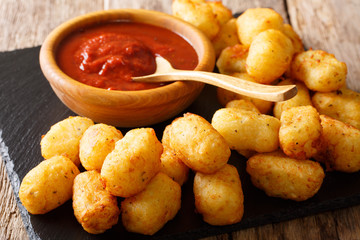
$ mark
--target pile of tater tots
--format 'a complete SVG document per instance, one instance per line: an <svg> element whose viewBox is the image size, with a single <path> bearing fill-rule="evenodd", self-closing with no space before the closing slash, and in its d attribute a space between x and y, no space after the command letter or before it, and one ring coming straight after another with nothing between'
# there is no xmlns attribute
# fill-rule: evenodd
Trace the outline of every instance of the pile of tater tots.
<svg viewBox="0 0 360 240"><path fill-rule="evenodd" d="M212 225L227 225L241 221L244 210L244 197L237 168L227 163L232 149L247 158L246 169L254 186L264 191L268 196L299 201L303 201L315 195L321 187L326 171L356 172L360 170L360 94L346 88L347 65L337 60L334 55L321 50L305 50L300 38L289 24L285 24L281 15L269 8L248 9L237 18L233 18L232 12L220 2L207 2L203 0L174 0L172 6L174 15L195 25L212 41L217 55L217 67L220 73L263 84L295 84L299 92L290 100L275 103L243 96L223 89L217 88L217 98L224 108L216 110L210 123L199 115L187 113L167 125L160 141L152 128L139 128L130 130L124 135L115 127L99 123L83 117L70 117L53 125L41 140L41 153L45 159L25 176L20 186L19 197L26 209L33 214L45 214L71 199L75 217L86 231L93 234L102 233L118 223L120 216L123 225L127 231L148 235L154 234L176 215L181 206L181 187L189 178L189 170L194 172L193 188L196 211L202 215L204 221ZM79 172L80 163L85 171Z"/></svg>

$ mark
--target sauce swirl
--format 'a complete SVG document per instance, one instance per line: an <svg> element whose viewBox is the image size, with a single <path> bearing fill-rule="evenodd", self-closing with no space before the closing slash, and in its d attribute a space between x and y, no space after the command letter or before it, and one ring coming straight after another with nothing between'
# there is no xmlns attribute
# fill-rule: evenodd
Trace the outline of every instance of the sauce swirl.
<svg viewBox="0 0 360 240"><path fill-rule="evenodd" d="M60 43L57 53L57 62L61 70L76 80L91 86L112 90L140 90L149 89L161 86L161 83L140 83L131 81L133 76L147 75L152 73L156 70L155 56L160 55L169 60L176 69L191 70L195 68L198 62L198 57L194 49L187 41L177 34L166 29L147 24L131 22L110 22L103 24L97 25L72 33Z"/></svg>

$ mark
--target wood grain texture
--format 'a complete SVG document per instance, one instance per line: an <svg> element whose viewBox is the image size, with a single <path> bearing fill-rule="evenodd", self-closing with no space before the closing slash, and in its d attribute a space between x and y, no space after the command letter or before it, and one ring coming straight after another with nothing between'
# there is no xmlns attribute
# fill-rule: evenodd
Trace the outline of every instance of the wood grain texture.
<svg viewBox="0 0 360 240"><path fill-rule="evenodd" d="M5 239L23 239L25 240L29 238L23 224L14 194L10 184L9 178L8 178L4 162L0 155L0 235Z"/></svg>
<svg viewBox="0 0 360 240"><path fill-rule="evenodd" d="M356 91L360 91L360 70L359 66L360 54L360 33L359 29L360 17L359 11L360 7L360 1L354 0L339 1L335 0L288 0L288 9L291 23L302 39L306 48L321 49L333 54L340 60L346 62L348 69L348 74L347 83L348 87Z"/></svg>
<svg viewBox="0 0 360 240"><path fill-rule="evenodd" d="M82 0L78 1L60 0L49 1L25 0L2 0L0 7L1 18L0 19L0 27L2 30L2 34L0 34L0 51L10 50L36 46L41 44L50 31L61 23L71 18L91 11L102 10L104 5L103 0L94 0L90 1Z"/></svg>
<svg viewBox="0 0 360 240"><path fill-rule="evenodd" d="M249 0L245 1L233 0L222 0L223 4L233 11L233 13L240 13L244 11L249 8L262 7L270 7L277 11L277 12L281 14L284 19L284 21L288 22L288 17L285 5L283 1L271 0ZM105 0L105 6L107 9L126 8L142 8L161 11L170 14L172 13L171 8L171 4L172 0L164 0L160 1L148 0L139 0L131 1L121 0L123 1L115 0Z"/></svg>
<svg viewBox="0 0 360 240"><path fill-rule="evenodd" d="M121 0L122 1L112 0L105 0L105 9L129 8L134 8L136 9L141 8L151 10L155 10L170 14L171 14L171 4L172 0L163 0L159 1L149 0L143 0L139 1L135 0L131 1Z"/></svg>
<svg viewBox="0 0 360 240"><path fill-rule="evenodd" d="M303 40L305 46L327 50L348 64L348 86L355 90L360 91L360 81L358 77L360 70L358 66L360 61L360 31L357 25L360 21L360 1L354 0L339 1L335 0L289 0L285 1L267 0L223 0L224 4L236 12L241 12L250 7L271 7L280 13L286 21L290 21ZM103 0L89 1L83 0L79 1L65 0L48 1L36 0L29 1L23 0L2 0L0 7L0 27L2 31L0 38L0 51L3 51L35 46L40 44L51 30L60 23L72 17L91 11L112 8L139 8L152 9L171 13L171 0L158 1L146 0L129 1L125 0ZM334 239L359 239L360 233L360 206L356 206L347 209L332 211L317 215L248 229L232 233L206 238L207 240L224 239ZM0 223L0 235L2 239L23 239L27 238L11 187L8 179L3 161L0 158Z"/></svg>

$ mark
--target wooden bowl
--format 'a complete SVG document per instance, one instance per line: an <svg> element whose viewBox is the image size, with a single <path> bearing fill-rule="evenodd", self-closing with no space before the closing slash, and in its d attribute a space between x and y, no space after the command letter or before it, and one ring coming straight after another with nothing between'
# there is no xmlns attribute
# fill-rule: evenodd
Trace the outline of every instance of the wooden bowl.
<svg viewBox="0 0 360 240"><path fill-rule="evenodd" d="M146 23L165 28L170 30L185 38L194 48L198 56L198 64L195 70L212 71L215 64L215 54L211 43L198 29L187 23L179 19L167 14L159 12L139 9L119 9L95 12L75 18L64 23L52 31L45 40L40 51L40 65L43 72L57 96L66 106L76 113L82 116L88 117L95 121L121 127L137 127L155 124L171 118L183 111L197 98L203 88L204 84L196 82L183 82L179 81L163 86L149 90L129 91L109 90L93 87L82 83L71 78L64 73L58 66L55 59L55 55L59 44L63 39L71 33L81 28L91 26L95 24L118 20L126 20L135 22Z"/></svg>

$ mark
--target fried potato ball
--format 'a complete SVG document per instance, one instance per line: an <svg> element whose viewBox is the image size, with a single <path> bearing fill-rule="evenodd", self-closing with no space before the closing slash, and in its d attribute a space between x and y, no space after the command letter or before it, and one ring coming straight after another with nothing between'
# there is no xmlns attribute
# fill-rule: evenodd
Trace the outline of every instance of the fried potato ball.
<svg viewBox="0 0 360 240"><path fill-rule="evenodd" d="M297 106L284 111L281 116L280 120L281 124L279 132L279 136L280 146L286 155L292 158L301 159L308 159L312 157L317 154L321 147L321 137L322 129L319 114L315 108L311 106Z"/></svg>
<svg viewBox="0 0 360 240"><path fill-rule="evenodd" d="M212 173L216 171L226 164L231 154L230 150L225 140L213 127L210 123L203 118L195 114L187 113L183 116L176 119L169 125L166 128L163 135L162 143L175 151L175 152L188 167L196 171L207 173Z"/></svg>
<svg viewBox="0 0 360 240"><path fill-rule="evenodd" d="M241 100L233 100L227 103L225 107L228 108L237 108L249 111L254 111L252 112L260 113L260 112L252 102L244 99L239 99Z"/></svg>
<svg viewBox="0 0 360 240"><path fill-rule="evenodd" d="M304 49L302 41L298 34L295 32L291 25L287 24L284 24L281 30L291 41L293 45L294 53L299 53L304 51Z"/></svg>
<svg viewBox="0 0 360 240"><path fill-rule="evenodd" d="M240 179L236 168L231 165L227 164L213 174L206 174L197 172L194 179L193 189L194 193L196 210L203 216L203 220L212 225L224 225L233 224L239 222L242 218L244 210L244 204L243 206L244 198Z"/></svg>
<svg viewBox="0 0 360 240"><path fill-rule="evenodd" d="M212 126L223 136L230 147L230 149L239 150L252 150L258 152L271 152L277 150L279 147L279 134L280 122L277 118L267 115L235 108L223 108L216 111L212 119Z"/></svg>
<svg viewBox="0 0 360 240"><path fill-rule="evenodd" d="M96 124L89 127L84 133L80 141L79 149L79 153L80 161L83 167L87 170L95 170L100 171L104 160L107 155L114 149L115 143L123 137L122 133L114 127L104 124Z"/></svg>
<svg viewBox="0 0 360 240"><path fill-rule="evenodd" d="M160 159L161 161L161 169L160 171L166 174L179 184L181 186L187 181L189 173L189 168L182 162L180 157L170 148L168 147L164 147L164 149Z"/></svg>
<svg viewBox="0 0 360 240"><path fill-rule="evenodd" d="M251 180L255 187L263 190L268 196L299 201L304 201L314 196L321 187L325 174L323 169L319 163L309 160L301 160L290 158L285 155L281 152L277 151L278 152L257 154L250 158L247 162L246 170L251 177Z"/></svg>
<svg viewBox="0 0 360 240"><path fill-rule="evenodd" d="M58 207L70 199L72 195L72 189L74 178L79 174L79 170L71 160L64 156L55 156L43 161L38 165L27 173L23 179L19 191L19 197L24 207L32 214L44 214Z"/></svg>
<svg viewBox="0 0 360 240"><path fill-rule="evenodd" d="M238 35L241 43L246 46L250 46L254 38L260 33L266 30L271 29L276 29L280 30L283 26L283 19L280 14L272 9L268 8L251 8L253 9L248 9L242 14L237 18L237 23Z"/></svg>
<svg viewBox="0 0 360 240"><path fill-rule="evenodd" d="M322 92L328 92L337 90L344 86L346 80L347 72L347 67L345 63L337 60L334 55L321 50L309 50L304 52L303 52L296 55L293 60L290 68L291 76L297 80L304 82L305 84L310 90Z"/></svg>
<svg viewBox="0 0 360 240"><path fill-rule="evenodd" d="M94 124L92 120L88 118L76 116L77 117L70 117L59 122L53 125L47 133L42 137L40 145L41 145L41 153L44 158L47 159L57 155L61 155L67 157L72 161L78 166L80 165L79 152L79 148L80 140L82 136L86 129Z"/></svg>
<svg viewBox="0 0 360 240"><path fill-rule="evenodd" d="M341 89L336 91L325 93L318 92L313 95L312 100L313 105L317 109L320 114L326 115L346 123L351 125L359 129L360 129L360 94L356 92L346 88Z"/></svg>
<svg viewBox="0 0 360 240"><path fill-rule="evenodd" d="M244 110L251 111L258 113L260 113L260 112L252 102L244 99L239 99L241 100L233 100L227 103L225 107L228 108L236 108ZM248 158L255 154L256 152L251 150L247 150L243 149L243 150L238 149L237 152L246 158Z"/></svg>
<svg viewBox="0 0 360 240"><path fill-rule="evenodd" d="M239 94L221 88L217 88L217 98L220 103L222 106L226 106L227 103L233 100L243 99L252 102L262 114L266 114L271 112L273 108L274 103L269 101L266 101L261 99L253 98ZM254 78L250 76L246 73L235 73L231 76L242 78L241 79L249 81L256 82Z"/></svg>
<svg viewBox="0 0 360 240"><path fill-rule="evenodd" d="M205 34L209 39L213 39L218 33L220 29L220 24L213 11L213 8L207 3L203 0L174 0L172 3L172 14L177 17L182 19L192 24Z"/></svg>
<svg viewBox="0 0 360 240"><path fill-rule="evenodd" d="M301 82L297 81L294 81L290 79L285 79L287 80L282 81L276 85L293 85L295 84L297 88L297 95L290 99L285 101L279 102L275 102L273 110L273 114L276 118L280 119L282 112L293 107L302 106L312 105L312 101L311 100L308 88Z"/></svg>
<svg viewBox="0 0 360 240"><path fill-rule="evenodd" d="M252 102L244 99L239 99L241 100L233 100L227 103L225 107L228 108L236 108L244 110L251 111L258 113L260 113L260 112ZM248 158L257 152L250 150L244 150L246 149L240 150L238 148L237 152L246 158Z"/></svg>
<svg viewBox="0 0 360 240"><path fill-rule="evenodd" d="M254 104L250 101L243 99L239 99L241 100L233 100L227 103L225 107L228 108L238 108L243 110L252 111L257 113L261 113L260 112ZM251 150L247 150L243 149L245 150L238 150L236 151L247 159L256 153L255 151Z"/></svg>
<svg viewBox="0 0 360 240"><path fill-rule="evenodd" d="M83 172L76 176L73 187L73 204L74 214L77 220L82 226L84 230L92 234L97 234L102 233L109 229L114 225L117 224L120 212L117 202L117 198L109 194L105 189L101 181L101 177L99 172L94 170Z"/></svg>
<svg viewBox="0 0 360 240"><path fill-rule="evenodd" d="M356 172L360 170L360 130L347 124L340 121L332 118L325 115L320 115L322 128L323 128L322 138L324 146L324 150L314 157L319 161L325 163L328 171L334 170L344 172Z"/></svg>
<svg viewBox="0 0 360 240"><path fill-rule="evenodd" d="M265 84L269 84L281 76L287 70L290 65L292 59L293 53L293 47L292 43L289 38L284 35L280 30L269 29L260 33L255 37L250 46L248 56L246 60L246 67L247 73L251 76L255 78L256 82Z"/></svg>
<svg viewBox="0 0 360 240"><path fill-rule="evenodd" d="M246 72L246 68L245 66L246 60L248 53L248 48L240 44L236 44L236 45L228 47L222 50L221 54L217 60L216 65L220 73L229 75L236 72Z"/></svg>
<svg viewBox="0 0 360 240"><path fill-rule="evenodd" d="M239 42L237 32L236 20L234 17L227 22L222 25L219 31L219 32L212 41L215 50L216 56L217 57L219 57L222 50L226 48L227 47L233 46L240 43Z"/></svg>
<svg viewBox="0 0 360 240"><path fill-rule="evenodd" d="M129 197L138 193L144 189L153 176L155 176L160 170L161 164L160 159L163 149L162 145L157 138L155 132L152 128L141 128L137 129L133 129L126 133L124 137L116 143L113 151L106 156L101 171L101 177L105 184L107 189L112 195L122 197Z"/></svg>
<svg viewBox="0 0 360 240"><path fill-rule="evenodd" d="M160 171L149 183L143 191L132 197L127 198L121 203L122 215L122 223L127 231L134 232L146 235L152 235L162 228L166 223L175 217L181 206L181 189L180 185L165 174Z"/></svg>
<svg viewBox="0 0 360 240"><path fill-rule="evenodd" d="M221 1L206 1L207 4L211 7L215 17L218 21L220 25L221 26L228 22L233 16L231 10L229 9L225 6L223 4Z"/></svg>

